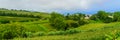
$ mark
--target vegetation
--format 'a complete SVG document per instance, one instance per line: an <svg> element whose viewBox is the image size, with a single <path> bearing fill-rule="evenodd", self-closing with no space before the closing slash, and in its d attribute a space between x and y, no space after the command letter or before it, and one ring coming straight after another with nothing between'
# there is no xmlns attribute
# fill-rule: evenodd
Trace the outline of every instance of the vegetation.
<svg viewBox="0 0 120 40"><path fill-rule="evenodd" d="M22 10L7 9L1 8L0 11L0 39L3 40L13 39L14 40L116 40L120 39L120 30L119 32L120 26L120 21L119 23L120 19L120 12L113 12L113 13L102 11L98 11L97 13L90 16L83 13L79 13L69 14L69 13L66 15L55 12L49 13L42 12L38 12Z"/></svg>
<svg viewBox="0 0 120 40"><path fill-rule="evenodd" d="M75 29L78 30L82 30L80 31L76 33L76 32L72 34L63 35L59 35L47 36L43 36L31 38L16 38L13 40L29 40L27 39L36 40L107 40L107 38L110 38L106 35L110 35L110 36L115 37L113 36L111 35L113 35L115 34L110 34L115 32L118 33L119 33L119 30L120 26L119 28L120 25L118 25L120 22L114 22L116 23L111 23L107 24L103 23L99 23L93 24L95 23L84 25L78 28ZM117 35L119 34L116 34L115 36ZM119 37L116 38L119 39Z"/></svg>
<svg viewBox="0 0 120 40"><path fill-rule="evenodd" d="M114 21L120 21L120 15L119 17L120 13L120 12L114 12L113 18L114 16Z"/></svg>
<svg viewBox="0 0 120 40"><path fill-rule="evenodd" d="M64 16L60 14L53 12L51 15L51 17L49 21L50 21L51 25L55 28L59 30L65 30L65 25L66 27L64 20Z"/></svg>
<svg viewBox="0 0 120 40"><path fill-rule="evenodd" d="M93 15L93 16L89 19L97 21L101 21L105 23L109 23L113 21L114 20L110 17L108 16L110 16L107 12L103 11L98 11L98 13Z"/></svg>

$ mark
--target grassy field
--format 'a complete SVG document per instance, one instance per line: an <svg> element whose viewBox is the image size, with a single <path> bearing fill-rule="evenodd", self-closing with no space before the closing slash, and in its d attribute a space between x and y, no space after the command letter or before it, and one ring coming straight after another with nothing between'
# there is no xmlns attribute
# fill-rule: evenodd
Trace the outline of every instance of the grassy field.
<svg viewBox="0 0 120 40"><path fill-rule="evenodd" d="M38 18L34 18L22 17L16 17L4 16L0 16L0 25L7 25L12 24L16 24L20 25L24 27L29 31L36 32L43 31L48 32L46 31L54 30L54 29L50 27L48 20L42 20ZM6 22L7 23L2 23L2 22Z"/></svg>
<svg viewBox="0 0 120 40"><path fill-rule="evenodd" d="M56 30L52 28L49 23L48 20L39 20L38 21L30 22L26 22L18 23L18 24L22 25L27 29L30 31L35 32L41 32L39 31L47 32Z"/></svg>
<svg viewBox="0 0 120 40"><path fill-rule="evenodd" d="M0 10L0 39L5 39L9 40L7 39L18 40L114 40L112 39L117 40L119 40L120 38L120 24L119 19L118 17L110 18L107 16L110 14L105 13L108 15L104 15L104 11L100 11L100 15L98 11L98 14L97 15L93 15L92 14L93 18L92 20L90 16L90 19L85 19L85 14L82 14L78 13L69 15L68 13L68 15L64 15L54 12L51 13L51 14L43 12L35 12L31 11L19 10ZM100 16L101 15L103 16Z"/></svg>
<svg viewBox="0 0 120 40"><path fill-rule="evenodd" d="M77 27L78 28L73 28L82 32L72 34L62 35L50 35L38 36L32 37L28 38L30 37L26 38L15 38L12 40L104 40L106 38L105 35L106 34L111 33L109 32L114 32L116 29L119 33L120 31L120 22L107 23L103 23L97 22L99 23L92 23ZM58 31L55 29L51 27L53 26L50 26L49 20L44 20L36 18L32 18L22 17L14 17L4 16L0 16L0 19L3 20L16 21L16 22L5 24L0 24L0 26L5 25L13 24L17 24L23 26L25 29L26 27L26 31L27 30L34 33L39 32L43 32L47 33L53 31ZM20 22L22 21L26 21L27 19L27 22Z"/></svg>
<svg viewBox="0 0 120 40"><path fill-rule="evenodd" d="M21 17L14 17L4 16L0 16L0 21L4 21L4 20L8 21L19 22L25 22L26 20L26 22L30 21L39 20L38 18L33 18Z"/></svg>
<svg viewBox="0 0 120 40"><path fill-rule="evenodd" d="M44 12L35 12L25 11L13 10L0 10L1 11L9 13L10 12L14 14L27 14L31 15L29 14L36 15L40 15L44 17L49 17L50 15L48 13Z"/></svg>
<svg viewBox="0 0 120 40"><path fill-rule="evenodd" d="M75 29L83 31L75 34L67 35L61 35L47 36L42 36L30 38L16 38L13 40L104 40L105 38L105 34L112 32L114 32L116 29L119 33L120 29L120 22L117 22L113 23L107 23L109 24L101 23L94 23L81 26Z"/></svg>

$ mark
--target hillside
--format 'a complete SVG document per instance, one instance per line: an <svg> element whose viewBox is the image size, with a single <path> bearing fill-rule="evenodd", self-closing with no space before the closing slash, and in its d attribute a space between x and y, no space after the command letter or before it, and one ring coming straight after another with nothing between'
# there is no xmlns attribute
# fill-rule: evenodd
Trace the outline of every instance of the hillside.
<svg viewBox="0 0 120 40"><path fill-rule="evenodd" d="M104 35L115 31L120 32L120 22L115 23L117 22L113 23L106 24L102 23L96 23L84 25L75 29L80 30L81 30L81 32L69 35L59 35L49 36L45 36L30 38L16 38L13 40L103 40L107 37ZM118 37L118 39L119 39L119 38Z"/></svg>
<svg viewBox="0 0 120 40"><path fill-rule="evenodd" d="M11 16L15 17L13 16L17 17L22 17L26 16L26 18L28 14L28 17L33 16L33 17L36 16L44 17L45 18L50 16L50 14L45 12L37 12L33 11L21 10L9 9L0 9L0 16ZM20 14L22 16L19 16ZM17 16L17 15L18 15L18 16Z"/></svg>
<svg viewBox="0 0 120 40"><path fill-rule="evenodd" d="M6 9L0 9L0 39L3 40L7 40L11 39L16 40L112 40L119 39L120 37L120 30L119 32L120 26L120 12L115 12L112 14L107 13L109 12L102 11L98 11L97 13L90 16L83 13L79 13L69 14L69 13L66 15L59 13L55 12L49 13L43 12L39 12L23 10ZM109 17L110 14L113 17ZM86 17L89 17L87 20Z"/></svg>

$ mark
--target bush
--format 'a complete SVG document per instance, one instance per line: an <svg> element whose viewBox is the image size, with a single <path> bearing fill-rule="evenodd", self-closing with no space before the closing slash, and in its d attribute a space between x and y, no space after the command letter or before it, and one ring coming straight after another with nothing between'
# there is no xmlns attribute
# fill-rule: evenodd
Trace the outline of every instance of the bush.
<svg viewBox="0 0 120 40"><path fill-rule="evenodd" d="M44 36L45 34L45 32L38 32L33 34L35 36Z"/></svg>
<svg viewBox="0 0 120 40"><path fill-rule="evenodd" d="M66 34L65 31L58 31L54 32L49 32L48 35L65 35Z"/></svg>
<svg viewBox="0 0 120 40"><path fill-rule="evenodd" d="M11 31L6 31L2 33L2 38L5 39L13 39L13 38L18 36L15 32Z"/></svg>
<svg viewBox="0 0 120 40"><path fill-rule="evenodd" d="M113 19L115 22L119 22L120 20L120 12L114 12Z"/></svg>
<svg viewBox="0 0 120 40"><path fill-rule="evenodd" d="M65 31L58 31L57 30L56 35L64 35L65 33Z"/></svg>
<svg viewBox="0 0 120 40"><path fill-rule="evenodd" d="M24 36L29 37L33 37L33 33L31 32L25 32Z"/></svg>
<svg viewBox="0 0 120 40"><path fill-rule="evenodd" d="M101 21L105 23L109 23L113 21L112 17L108 17L110 16L107 12L103 11L98 11L98 13L91 16L90 19L93 20L97 21Z"/></svg>
<svg viewBox="0 0 120 40"><path fill-rule="evenodd" d="M116 30L113 31L109 33L105 34L105 40L118 40L120 36L120 32Z"/></svg>
<svg viewBox="0 0 120 40"><path fill-rule="evenodd" d="M71 30L66 30L67 35L68 34L79 33L80 31L81 30L73 29L69 29Z"/></svg>
<svg viewBox="0 0 120 40"><path fill-rule="evenodd" d="M113 19L109 17L107 18L102 22L107 23L113 22Z"/></svg>
<svg viewBox="0 0 120 40"><path fill-rule="evenodd" d="M0 23L4 24L9 23L11 22L8 20L0 20Z"/></svg>
<svg viewBox="0 0 120 40"><path fill-rule="evenodd" d="M89 24L88 23L90 22L87 20L80 20L78 21L79 25Z"/></svg>
<svg viewBox="0 0 120 40"><path fill-rule="evenodd" d="M69 29L71 30L62 31L50 32L49 31L48 35L64 35L77 33L82 32L80 30L74 29Z"/></svg>
<svg viewBox="0 0 120 40"><path fill-rule="evenodd" d="M71 28L75 28L79 26L79 24L75 21L71 20L67 20L66 22L66 26L67 28L65 29Z"/></svg>
<svg viewBox="0 0 120 40"><path fill-rule="evenodd" d="M52 31L53 32L48 32L48 35L56 35L56 33Z"/></svg>
<svg viewBox="0 0 120 40"><path fill-rule="evenodd" d="M2 39L11 39L15 37L23 37L24 36L23 33L25 32L25 28L23 26L15 24L3 24L5 25L0 25L0 31Z"/></svg>
<svg viewBox="0 0 120 40"><path fill-rule="evenodd" d="M58 30L65 30L65 27L66 25L64 21L65 20L63 15L59 14L55 12L54 11L51 15L50 20L49 18L50 24L54 27L52 28L56 28Z"/></svg>

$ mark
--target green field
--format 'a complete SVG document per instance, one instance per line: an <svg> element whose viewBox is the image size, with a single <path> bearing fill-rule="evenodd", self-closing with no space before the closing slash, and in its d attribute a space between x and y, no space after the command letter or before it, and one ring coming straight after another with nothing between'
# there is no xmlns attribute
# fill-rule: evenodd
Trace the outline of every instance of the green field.
<svg viewBox="0 0 120 40"><path fill-rule="evenodd" d="M13 40L104 40L105 38L104 39L105 35L106 34L112 32L114 32L116 29L119 33L120 31L120 22L114 22L116 23L111 23L107 24L103 23L96 23L84 25L75 29L83 31L82 32L68 35L62 35L48 36L35 37L31 38L16 38Z"/></svg>
<svg viewBox="0 0 120 40"><path fill-rule="evenodd" d="M69 14L66 15L55 12L50 13L42 12L29 11L23 10L12 10L4 9L0 9L0 40L10 40L8 39L13 40L120 40L120 12L115 12L112 14L107 13L109 12L102 11L98 11L98 13L94 14L91 16L86 16L86 14L79 13ZM87 20L86 17L89 17ZM113 17L108 17L111 16Z"/></svg>
<svg viewBox="0 0 120 40"><path fill-rule="evenodd" d="M21 17L14 17L4 16L0 16L0 20L6 20L10 21L14 21L18 22L16 21L21 22L19 21L23 22L21 21L25 22L23 21L29 21L29 20L33 21L36 20L40 20L37 18L33 18Z"/></svg>

